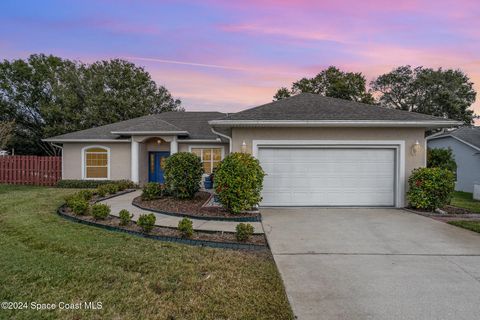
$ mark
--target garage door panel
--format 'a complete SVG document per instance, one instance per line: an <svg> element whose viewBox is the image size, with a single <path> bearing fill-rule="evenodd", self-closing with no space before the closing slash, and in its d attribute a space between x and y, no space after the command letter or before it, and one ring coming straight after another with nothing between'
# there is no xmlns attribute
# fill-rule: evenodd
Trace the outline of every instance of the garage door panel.
<svg viewBox="0 0 480 320"><path fill-rule="evenodd" d="M266 175L264 182L263 200L262 205L277 205L347 206L394 206L394 191L395 153L394 149L367 149L357 148L353 149L311 148L300 148L259 148L259 159Z"/></svg>

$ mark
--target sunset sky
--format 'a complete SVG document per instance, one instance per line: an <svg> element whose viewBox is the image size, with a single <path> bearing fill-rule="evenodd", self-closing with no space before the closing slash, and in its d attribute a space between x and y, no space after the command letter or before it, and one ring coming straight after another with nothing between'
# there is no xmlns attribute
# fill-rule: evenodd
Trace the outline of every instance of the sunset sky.
<svg viewBox="0 0 480 320"><path fill-rule="evenodd" d="M180 98L186 110L215 110L231 112L271 101L276 89L304 76L312 76L332 64L346 71L362 72L369 80L398 66L408 64L415 66L457 68L466 72L475 84L475 88L480 94L480 3L474 0L384 1L353 0L319 1L298 0L294 1L245 0L231 1L204 0L200 1L128 1L124 0L96 1L0 1L0 59L24 58L33 53L44 53L89 62L100 59L123 58L145 67L157 83L166 86L174 96ZM476 113L480 115L480 102L474 105Z"/></svg>

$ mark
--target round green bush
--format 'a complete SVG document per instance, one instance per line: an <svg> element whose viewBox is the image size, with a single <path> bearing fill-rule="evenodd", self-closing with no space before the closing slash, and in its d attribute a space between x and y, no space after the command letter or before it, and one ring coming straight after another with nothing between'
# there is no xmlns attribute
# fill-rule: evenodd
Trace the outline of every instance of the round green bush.
<svg viewBox="0 0 480 320"><path fill-rule="evenodd" d="M152 213L148 214L141 214L138 219L137 221L137 225L141 227L143 232L148 233L153 229L156 219L155 215Z"/></svg>
<svg viewBox="0 0 480 320"><path fill-rule="evenodd" d="M199 189L203 171L201 160L197 155L187 152L180 152L172 155L165 160L164 167L164 173L165 185L168 191L175 197L179 199L191 199Z"/></svg>
<svg viewBox="0 0 480 320"><path fill-rule="evenodd" d="M453 194L455 185L455 181L453 173L449 169L433 168L416 168L412 173L408 181L409 185L409 190L407 193L408 201L413 208L423 209L432 211L438 208L442 208L449 203Z"/></svg>
<svg viewBox="0 0 480 320"><path fill-rule="evenodd" d="M124 209L123 209L119 212L120 224L120 225L125 226L129 224L133 215L128 210Z"/></svg>
<svg viewBox="0 0 480 320"><path fill-rule="evenodd" d="M91 212L92 216L96 219L103 219L107 218L110 213L110 208L108 205L104 204L96 203L98 204L94 204L91 208Z"/></svg>
<svg viewBox="0 0 480 320"><path fill-rule="evenodd" d="M183 218L183 219L179 221L178 225L178 229L182 236L183 237L188 238L192 237L192 236L194 232L193 227L193 221L187 218Z"/></svg>
<svg viewBox="0 0 480 320"><path fill-rule="evenodd" d="M68 198L66 202L68 207L70 207L73 212L78 215L84 215L88 213L89 205L88 201L76 195L73 196Z"/></svg>
<svg viewBox="0 0 480 320"><path fill-rule="evenodd" d="M251 224L239 223L236 227L236 239L239 241L245 241L249 239L253 234L254 230L254 228Z"/></svg>
<svg viewBox="0 0 480 320"><path fill-rule="evenodd" d="M77 193L77 195L78 197L83 199L87 201L91 200L94 194L95 193L91 190L82 190Z"/></svg>
<svg viewBox="0 0 480 320"><path fill-rule="evenodd" d="M164 189L164 187L162 184L154 182L150 182L148 183L147 183L143 186L141 198L144 200L148 201L149 200L153 200L162 197Z"/></svg>
<svg viewBox="0 0 480 320"><path fill-rule="evenodd" d="M214 187L220 202L226 209L232 213L239 213L246 210L250 210L262 200L261 193L263 186L263 179L265 174L260 165L259 161L249 154L241 153L232 153L219 163L215 172Z"/></svg>

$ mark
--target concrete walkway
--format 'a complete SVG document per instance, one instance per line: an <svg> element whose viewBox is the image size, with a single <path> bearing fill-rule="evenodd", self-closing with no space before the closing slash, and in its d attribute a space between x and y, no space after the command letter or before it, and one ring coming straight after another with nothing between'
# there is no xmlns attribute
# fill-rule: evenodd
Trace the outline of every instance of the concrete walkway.
<svg viewBox="0 0 480 320"><path fill-rule="evenodd" d="M342 320L371 319L399 319L403 320L432 319L452 320L469 319L480 319L480 234L398 209L285 208L271 209L263 208L262 213L263 223L269 244L285 285L286 291L294 312L299 320L336 319Z"/></svg>
<svg viewBox="0 0 480 320"><path fill-rule="evenodd" d="M148 213L154 213L156 217L156 225L168 227L177 227L179 221L183 218L153 212L136 207L132 205L133 199L141 195L141 190L136 191L102 201L100 202L110 206L112 215L118 216L120 210L125 209L129 211L134 215L132 219L135 222L141 214ZM236 225L241 222L219 221L215 221L195 219L192 219L194 229L198 231L214 231L235 232ZM262 223L258 222L248 222L254 227L255 233L263 233Z"/></svg>

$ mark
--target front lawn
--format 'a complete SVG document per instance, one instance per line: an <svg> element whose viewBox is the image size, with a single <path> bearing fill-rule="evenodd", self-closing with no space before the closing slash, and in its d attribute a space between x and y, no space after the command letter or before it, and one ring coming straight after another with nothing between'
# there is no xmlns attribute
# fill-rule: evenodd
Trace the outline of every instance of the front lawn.
<svg viewBox="0 0 480 320"><path fill-rule="evenodd" d="M459 221L451 221L447 222L452 225L453 225L470 230L476 232L480 233L480 221L474 221L463 220Z"/></svg>
<svg viewBox="0 0 480 320"><path fill-rule="evenodd" d="M469 210L476 213L480 213L480 201L474 200L473 197L472 193L457 191L455 191L451 202L451 205Z"/></svg>
<svg viewBox="0 0 480 320"><path fill-rule="evenodd" d="M265 319L293 319L285 294L282 283L272 258L268 254L251 253L194 247L161 242L108 231L64 220L54 212L62 202L63 197L76 191L72 189L8 186L0 185L0 301L14 301L44 303L55 303L102 302L101 310L63 310L45 311L23 310L0 310L0 318L37 319L83 319Z"/></svg>

